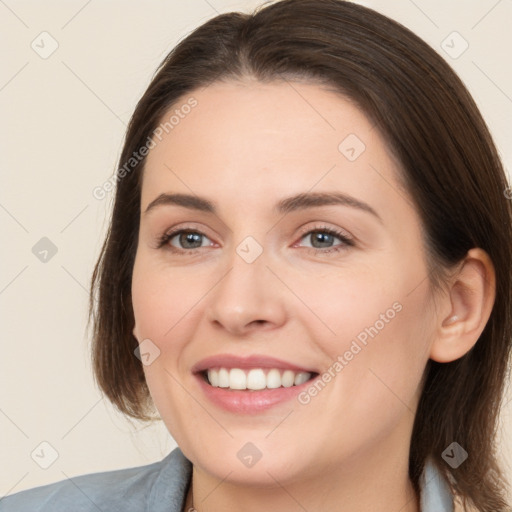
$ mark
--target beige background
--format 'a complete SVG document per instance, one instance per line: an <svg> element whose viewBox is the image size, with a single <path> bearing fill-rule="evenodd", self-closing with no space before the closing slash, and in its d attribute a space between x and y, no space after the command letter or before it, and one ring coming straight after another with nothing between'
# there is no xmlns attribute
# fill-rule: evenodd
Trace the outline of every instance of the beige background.
<svg viewBox="0 0 512 512"><path fill-rule="evenodd" d="M234 10L248 11L260 1L197 0L191 1L44 1L0 0L1 65L0 82L2 187L0 193L0 221L4 240L0 273L0 299L2 334L0 417L1 438L0 496L80 474L140 465L159 460L176 445L162 425L146 426L128 422L115 412L93 385L85 327L88 283L104 232L112 195L101 201L94 198L91 191L111 176L120 151L126 123L158 63L173 46L191 30L218 13ZM448 60L469 87L488 122L506 166L509 170L512 159L512 73L510 64L512 1L477 0L461 2L454 0L360 1L398 20L425 39ZM512 482L512 401L503 408L502 458L508 465L508 476ZM470 46L456 59L444 52L441 42L456 30ZM45 236L57 247L57 253L44 264L32 252L33 246ZM455 39L453 53L462 50L463 39ZM56 51L45 59L39 55L50 50L58 43Z"/></svg>

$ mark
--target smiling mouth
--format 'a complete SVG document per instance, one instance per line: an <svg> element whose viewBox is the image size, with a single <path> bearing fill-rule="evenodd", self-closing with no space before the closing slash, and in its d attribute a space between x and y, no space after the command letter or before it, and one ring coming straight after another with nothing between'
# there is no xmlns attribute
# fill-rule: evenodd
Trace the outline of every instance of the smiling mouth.
<svg viewBox="0 0 512 512"><path fill-rule="evenodd" d="M318 376L317 372L308 372L288 370L283 370L275 368L258 368L248 369L217 367L200 372L206 383L213 387L223 388L227 390L240 391L247 391L270 390L281 388L287 388L301 385Z"/></svg>

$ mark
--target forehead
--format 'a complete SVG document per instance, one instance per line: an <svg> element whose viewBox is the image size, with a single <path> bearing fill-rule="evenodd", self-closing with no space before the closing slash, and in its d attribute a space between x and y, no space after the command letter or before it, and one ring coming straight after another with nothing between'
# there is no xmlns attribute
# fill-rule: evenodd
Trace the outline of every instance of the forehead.
<svg viewBox="0 0 512 512"><path fill-rule="evenodd" d="M143 209L158 193L174 191L200 194L227 200L244 200L244 205L249 204L252 198L261 205L261 199L314 190L336 189L348 193L365 195L368 202L381 194L383 179L391 183L396 182L397 165L384 142L370 121L350 99L316 84L283 81L268 83L247 80L242 82L218 82L184 96L172 106L163 117L157 137L153 137L155 145L148 155L145 167L141 200Z"/></svg>
<svg viewBox="0 0 512 512"><path fill-rule="evenodd" d="M211 156L220 157L221 151L216 151L222 144L222 154L230 150L230 157L243 153L260 154L259 162L286 153L289 158L300 155L314 146L321 146L325 150L330 145L338 155L338 138L350 133L362 137L372 130L372 125L351 100L315 84L284 81L265 83L251 80L227 82L217 82L182 97L165 114L158 129L161 135L157 142L164 141L175 150L188 150L181 145L192 138L195 143L202 143ZM162 155L165 149L160 143L151 153L150 160ZM188 105L192 98L196 104L191 109Z"/></svg>

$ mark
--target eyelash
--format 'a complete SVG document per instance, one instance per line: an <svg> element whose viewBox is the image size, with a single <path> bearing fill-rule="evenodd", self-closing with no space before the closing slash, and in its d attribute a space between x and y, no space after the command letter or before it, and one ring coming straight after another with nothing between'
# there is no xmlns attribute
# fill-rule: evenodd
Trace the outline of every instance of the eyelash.
<svg viewBox="0 0 512 512"><path fill-rule="evenodd" d="M324 249L320 249L312 247L306 247L307 251L316 254L336 253L346 249L355 245L353 240L350 238L343 232L323 226L318 226L301 234L300 240L309 235L316 233L325 233L337 237L343 244ZM200 247L189 249L180 249L170 245L169 241L177 235L183 233L196 234L207 237L204 233L193 229L182 228L164 234L158 238L157 249L161 249L167 245L170 251L177 254L194 253L204 247Z"/></svg>

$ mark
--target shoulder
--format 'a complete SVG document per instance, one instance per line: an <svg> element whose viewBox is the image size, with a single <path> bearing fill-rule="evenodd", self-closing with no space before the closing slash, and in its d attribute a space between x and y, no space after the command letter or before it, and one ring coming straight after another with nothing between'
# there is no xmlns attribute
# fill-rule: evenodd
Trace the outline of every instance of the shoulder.
<svg viewBox="0 0 512 512"><path fill-rule="evenodd" d="M89 512L103 510L125 512L155 510L151 502L162 503L162 493L165 501L175 502L179 507L183 500L191 472L191 464L177 447L161 461L143 466L118 470L81 475L50 484L22 491L5 497L0 500L0 512ZM172 510L169 502L165 510Z"/></svg>

